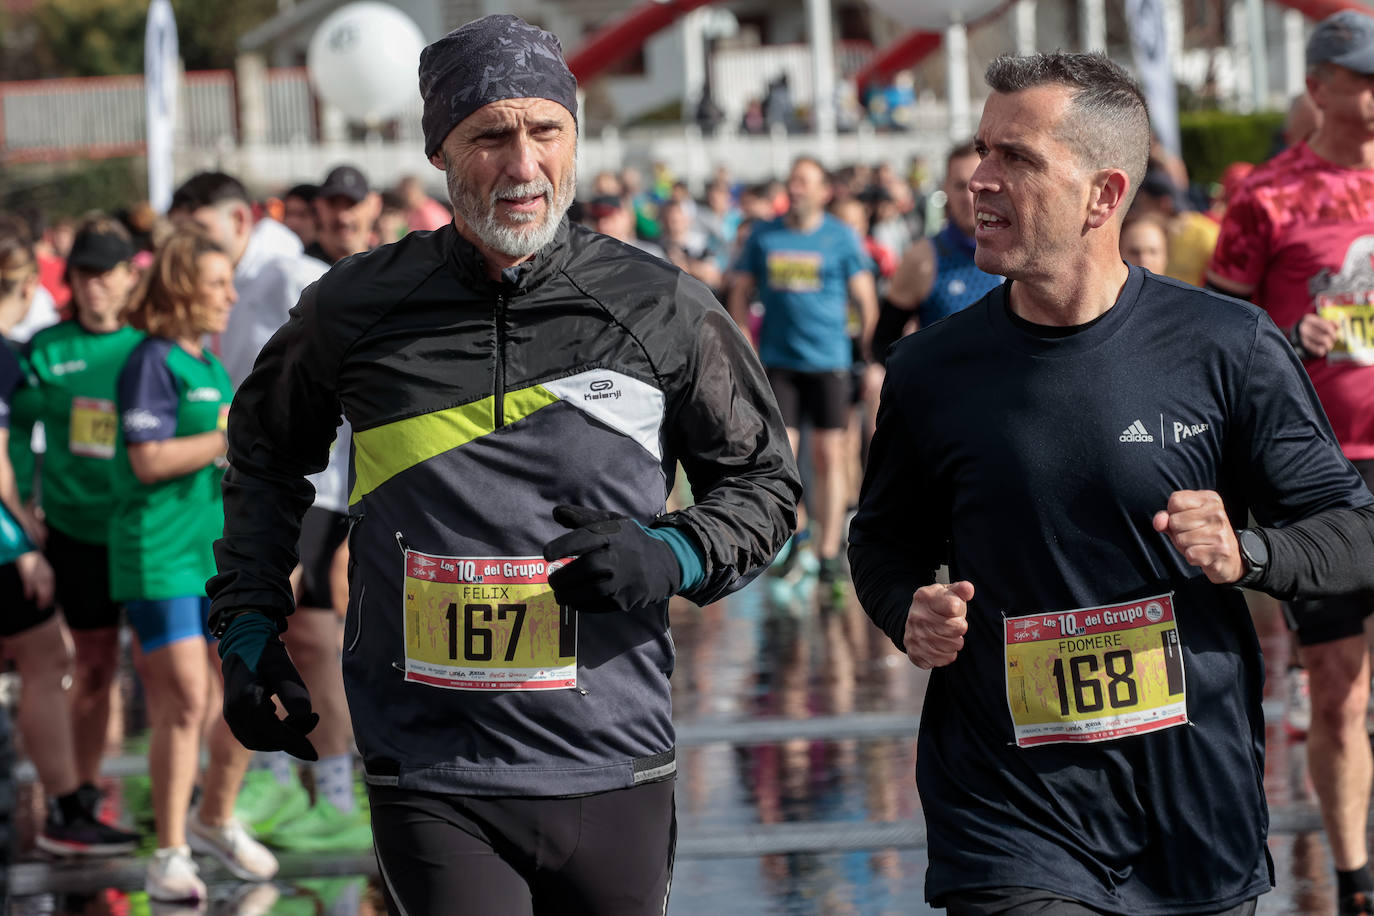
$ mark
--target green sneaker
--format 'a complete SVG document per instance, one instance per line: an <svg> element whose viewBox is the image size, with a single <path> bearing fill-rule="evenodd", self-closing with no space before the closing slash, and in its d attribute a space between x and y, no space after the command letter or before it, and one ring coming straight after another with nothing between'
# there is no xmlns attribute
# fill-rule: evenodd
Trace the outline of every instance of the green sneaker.
<svg viewBox="0 0 1374 916"><path fill-rule="evenodd" d="M281 820L278 827L265 836L265 841L280 849L301 852L336 852L365 851L372 848L372 835L369 810L365 808L346 814L341 812L331 803L322 798L305 813L291 820Z"/></svg>
<svg viewBox="0 0 1374 916"><path fill-rule="evenodd" d="M235 804L234 815L238 820L251 827L255 833L261 836L271 832L277 824L287 822L304 815L309 808L309 796L303 786L293 781L292 785L282 785L270 771L265 769L253 769L246 773Z"/></svg>

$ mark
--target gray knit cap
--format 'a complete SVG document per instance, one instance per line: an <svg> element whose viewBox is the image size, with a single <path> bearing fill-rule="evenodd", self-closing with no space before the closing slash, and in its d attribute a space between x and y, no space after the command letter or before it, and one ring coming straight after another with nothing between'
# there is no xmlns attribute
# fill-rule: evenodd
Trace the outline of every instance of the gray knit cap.
<svg viewBox="0 0 1374 916"><path fill-rule="evenodd" d="M471 113L491 102L514 98L543 98L562 104L576 119L577 109L577 82L565 62L558 38L511 14L495 14L467 23L422 49L419 66L419 87L423 102L422 127L427 157L439 149L448 133Z"/></svg>

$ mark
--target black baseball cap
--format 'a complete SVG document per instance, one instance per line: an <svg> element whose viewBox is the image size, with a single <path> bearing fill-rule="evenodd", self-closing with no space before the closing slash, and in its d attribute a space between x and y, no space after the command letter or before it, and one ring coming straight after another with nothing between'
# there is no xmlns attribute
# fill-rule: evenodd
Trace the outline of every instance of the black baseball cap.
<svg viewBox="0 0 1374 916"><path fill-rule="evenodd" d="M1342 10L1317 24L1310 36L1306 48L1306 61L1308 68L1323 63L1332 63L1360 74L1369 75L1374 74L1374 18L1354 10Z"/></svg>
<svg viewBox="0 0 1374 916"><path fill-rule="evenodd" d="M96 273L104 273L133 258L135 253L134 247L127 235L100 231L96 227L81 230L74 238L66 263L68 270L79 269Z"/></svg>
<svg viewBox="0 0 1374 916"><path fill-rule="evenodd" d="M318 191L318 197L326 200L335 196L343 196L357 203L366 198L369 192L369 186L362 172L353 166L341 165L330 171Z"/></svg>
<svg viewBox="0 0 1374 916"><path fill-rule="evenodd" d="M293 185L283 196L283 200L290 198L298 198L307 202L313 201L319 194L320 186L308 183Z"/></svg>
<svg viewBox="0 0 1374 916"><path fill-rule="evenodd" d="M586 211L592 218L601 218L612 214L624 208L624 202L620 197L613 195L600 195L595 197L587 204Z"/></svg>

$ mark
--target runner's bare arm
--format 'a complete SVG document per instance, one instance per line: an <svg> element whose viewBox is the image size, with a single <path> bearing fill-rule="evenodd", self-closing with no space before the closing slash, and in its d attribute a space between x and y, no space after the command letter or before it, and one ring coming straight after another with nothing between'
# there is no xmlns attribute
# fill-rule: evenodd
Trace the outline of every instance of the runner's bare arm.
<svg viewBox="0 0 1374 916"><path fill-rule="evenodd" d="M1290 333L1289 338L1302 359L1319 359L1325 357L1340 339L1340 324L1311 312L1302 316Z"/></svg>
<svg viewBox="0 0 1374 916"><path fill-rule="evenodd" d="M727 275L728 294L726 299L729 313L747 339L757 346L757 342L753 341L749 326L749 307L755 291L755 280L752 274L742 271L733 271Z"/></svg>
<svg viewBox="0 0 1374 916"><path fill-rule="evenodd" d="M885 361L890 346L903 336L908 324L917 323L915 308L928 297L933 287L936 265L933 245L929 239L921 239L907 249L887 290L879 305L879 312L872 343L873 358Z"/></svg>
<svg viewBox="0 0 1374 916"><path fill-rule="evenodd" d="M875 282L871 272L864 270L856 273L848 279L848 291L850 299L858 306L861 322L861 352L865 360L871 362L876 355L873 351L874 335L879 313Z"/></svg>
<svg viewBox="0 0 1374 916"><path fill-rule="evenodd" d="M227 445L225 435L216 429L205 433L128 444L127 451L131 468L141 483L149 484L184 476L208 465L225 454Z"/></svg>
<svg viewBox="0 0 1374 916"><path fill-rule="evenodd" d="M889 285L886 298L895 306L906 311L912 311L929 296L933 288L936 271L936 262L933 244L930 239L922 238L907 248Z"/></svg>
<svg viewBox="0 0 1374 916"><path fill-rule="evenodd" d="M1249 300L1255 291L1255 286L1246 284L1223 277L1210 267L1206 271L1205 278L1207 286L1220 292L1242 299Z"/></svg>
<svg viewBox="0 0 1374 916"><path fill-rule="evenodd" d="M29 519L19 495L16 476L9 458L8 444L10 439L10 429L0 427L0 502L35 544L41 544L31 527Z"/></svg>

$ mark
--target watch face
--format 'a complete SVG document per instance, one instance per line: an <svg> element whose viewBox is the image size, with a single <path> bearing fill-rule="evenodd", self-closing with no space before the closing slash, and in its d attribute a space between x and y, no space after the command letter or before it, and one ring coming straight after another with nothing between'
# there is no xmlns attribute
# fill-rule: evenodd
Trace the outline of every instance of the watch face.
<svg viewBox="0 0 1374 916"><path fill-rule="evenodd" d="M1241 531L1238 541L1241 551L1247 562L1253 567L1266 567L1268 560L1268 555L1266 543L1260 535L1252 530L1246 529Z"/></svg>

